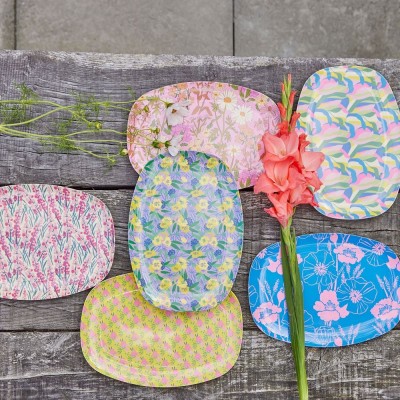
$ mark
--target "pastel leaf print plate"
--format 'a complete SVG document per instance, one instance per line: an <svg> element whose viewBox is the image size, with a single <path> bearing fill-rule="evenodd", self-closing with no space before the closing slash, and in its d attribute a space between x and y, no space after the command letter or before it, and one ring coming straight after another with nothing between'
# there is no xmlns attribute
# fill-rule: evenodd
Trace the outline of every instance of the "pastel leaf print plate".
<svg viewBox="0 0 400 400"><path fill-rule="evenodd" d="M400 262L395 253L387 246L377 241L358 236L332 233L297 236L297 251L304 295L305 333L306 346L317 347L333 347L350 345L366 341L382 335L394 328L400 319L400 288L399 284ZM280 254L280 243L276 243L261 251L252 263L249 278L249 299L252 316L258 328L269 336L286 342L290 341L288 329L288 316L286 306Z"/></svg>
<svg viewBox="0 0 400 400"><path fill-rule="evenodd" d="M298 123L299 131L308 134L311 149L325 153L325 159L318 172L324 186L315 195L319 212L330 217L340 219L359 219L377 216L388 210L396 199L400 184L400 118L399 109L390 85L382 75L370 68L357 66L341 66L322 69L309 78L302 89L297 110L301 115Z"/></svg>
<svg viewBox="0 0 400 400"><path fill-rule="evenodd" d="M161 154L148 163L143 170L134 191L131 206L128 229L128 241L132 268L138 284L145 298L154 305L160 308L176 311L192 311L206 310L216 306L227 296L233 285L240 263L243 238L243 217L240 198L234 178L223 162L212 156L191 151L181 152L174 156Z"/></svg>
<svg viewBox="0 0 400 400"><path fill-rule="evenodd" d="M225 300L212 310L201 312L175 313L154 307L143 298L138 290L132 273L109 279L101 283L90 292L84 304L81 322L81 343L84 356L92 368L109 377L136 385L158 387L171 387L191 385L214 379L228 372L234 365L240 353L243 331L241 307L235 295L231 292Z"/></svg>
<svg viewBox="0 0 400 400"><path fill-rule="evenodd" d="M139 98L133 106L129 116L128 127L128 146L130 161L139 174L147 162L159 154L167 152L166 146L154 146L154 141L170 140L172 154L178 150L194 150L211 154L221 159L231 169L239 188L252 186L263 169L260 159L259 143L265 131L274 132L280 119L277 105L268 97L261 93L244 87L226 83L214 82L184 82L150 91Z"/></svg>
<svg viewBox="0 0 400 400"><path fill-rule="evenodd" d="M112 216L104 203L95 197L86 193L64 187L47 185L15 185L0 188L0 298L23 300L42 300L66 296L85 290L94 286L106 277L112 265L114 254L114 226Z"/></svg>

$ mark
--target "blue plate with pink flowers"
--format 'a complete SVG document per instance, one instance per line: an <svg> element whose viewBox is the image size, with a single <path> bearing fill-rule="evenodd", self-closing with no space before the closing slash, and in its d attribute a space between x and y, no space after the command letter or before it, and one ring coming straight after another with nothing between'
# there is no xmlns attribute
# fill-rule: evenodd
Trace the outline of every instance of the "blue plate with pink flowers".
<svg viewBox="0 0 400 400"><path fill-rule="evenodd" d="M396 254L386 245L371 239L348 234L320 233L311 235L304 235L297 237L297 252L304 293L305 335L305 345L312 347L332 347L345 346L364 342L382 335L394 328L400 319L400 261ZM289 343L288 316L285 298L280 251L280 243L275 243L261 251L254 260L251 267L248 286L250 307L253 319L260 330L269 336Z"/></svg>

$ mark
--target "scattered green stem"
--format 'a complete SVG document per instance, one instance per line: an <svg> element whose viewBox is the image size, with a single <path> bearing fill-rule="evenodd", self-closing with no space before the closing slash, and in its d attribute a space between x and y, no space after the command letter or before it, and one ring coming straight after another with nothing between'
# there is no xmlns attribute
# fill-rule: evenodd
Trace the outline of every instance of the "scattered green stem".
<svg viewBox="0 0 400 400"><path fill-rule="evenodd" d="M101 120L102 113L106 113L110 110L131 111L126 105L131 105L135 100L134 98L123 101L108 101L98 100L93 96L83 96L79 94L74 95L75 100L73 104L61 105L54 101L41 99L33 90L24 84L15 85L20 93L19 99L0 99L0 134L14 137L25 138L48 145L60 150L81 152L100 159L105 159L114 165L118 156L127 155L127 150L123 148L127 142L108 137L112 135L127 137L129 133L125 131L121 132L115 129L103 128ZM37 123L59 113L63 119L54 126L55 134L42 134L26 128L30 128ZM118 144L118 152L114 154L100 154L88 149L86 145L91 143ZM30 115L35 108L42 106L50 107L51 109L35 116ZM84 134L88 139L81 138ZM101 136L107 134L106 138Z"/></svg>

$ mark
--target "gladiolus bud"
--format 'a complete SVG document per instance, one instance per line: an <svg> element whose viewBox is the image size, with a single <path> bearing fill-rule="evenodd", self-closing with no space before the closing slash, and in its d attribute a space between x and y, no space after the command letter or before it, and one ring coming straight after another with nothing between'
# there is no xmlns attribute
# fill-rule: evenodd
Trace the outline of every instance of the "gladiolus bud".
<svg viewBox="0 0 400 400"><path fill-rule="evenodd" d="M289 104L292 106L294 103L294 99L296 92L297 91L293 91L290 93L289 100Z"/></svg>
<svg viewBox="0 0 400 400"><path fill-rule="evenodd" d="M282 103L278 103L278 108L280 113L281 119L284 119L286 116L286 110Z"/></svg>
<svg viewBox="0 0 400 400"><path fill-rule="evenodd" d="M295 111L292 115L292 116L290 124L290 130L296 129L295 128L296 124L298 119L299 119L300 115L300 113L296 112Z"/></svg>

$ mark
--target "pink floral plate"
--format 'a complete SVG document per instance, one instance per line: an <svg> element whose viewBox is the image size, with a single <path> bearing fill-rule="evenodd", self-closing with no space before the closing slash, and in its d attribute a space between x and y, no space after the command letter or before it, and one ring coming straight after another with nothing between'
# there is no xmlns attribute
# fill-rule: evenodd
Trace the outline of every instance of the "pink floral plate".
<svg viewBox="0 0 400 400"><path fill-rule="evenodd" d="M23 300L41 300L66 296L85 290L94 286L106 277L112 265L114 253L114 226L112 217L105 204L95 197L83 192L63 187L46 185L14 185L0 188L0 298Z"/></svg>
<svg viewBox="0 0 400 400"><path fill-rule="evenodd" d="M350 345L366 341L382 335L394 328L400 319L400 287L399 282L400 262L397 256L388 246L374 240L353 235L321 233L313 235L305 235L297 237L297 251L304 292L305 324L305 336L306 346L317 347L333 347ZM280 254L280 244L277 243L261 251L252 263L249 278L249 299L252 316L257 326L269 336L290 343L288 328L288 317L285 297Z"/></svg>
<svg viewBox="0 0 400 400"><path fill-rule="evenodd" d="M231 292L221 304L210 311L177 313L156 308L142 297L135 283L132 273L115 277L102 282L90 292L84 304L81 323L81 343L84 357L93 368L106 376L136 385L158 387L173 387L191 385L217 378L230 370L239 356L242 341L243 329L241 307L235 295Z"/></svg>
<svg viewBox="0 0 400 400"><path fill-rule="evenodd" d="M263 169L260 159L260 151L259 144L265 131L274 132L280 119L278 107L270 98L259 92L237 85L215 82L186 82L160 88L144 94L135 102L129 115L128 128L128 146L130 161L139 174L149 160L166 151L175 156L179 150L193 150L208 153L222 159L234 175L239 188L252 186Z"/></svg>

